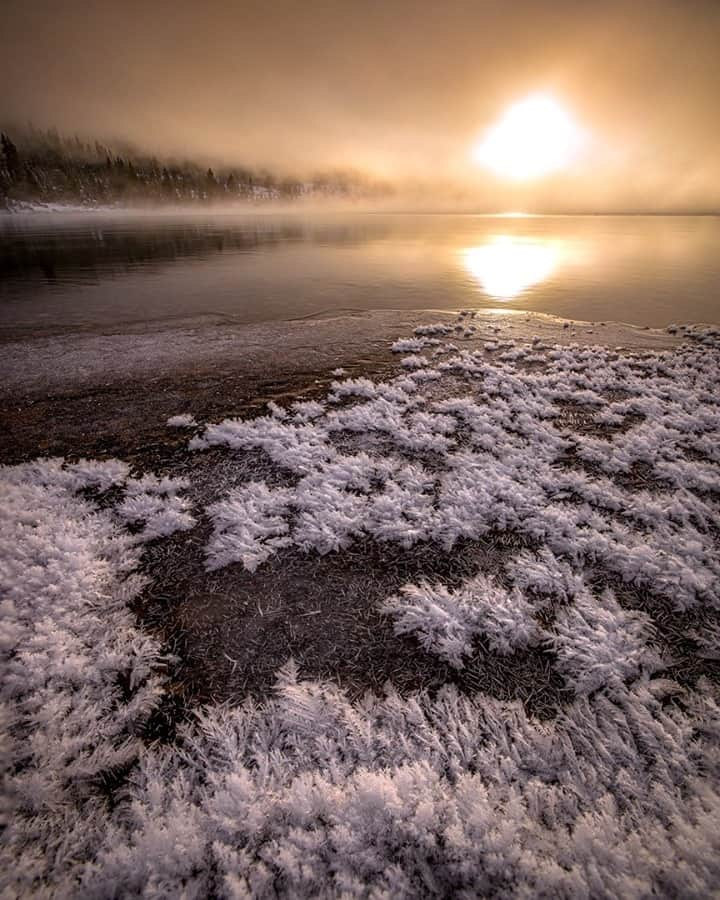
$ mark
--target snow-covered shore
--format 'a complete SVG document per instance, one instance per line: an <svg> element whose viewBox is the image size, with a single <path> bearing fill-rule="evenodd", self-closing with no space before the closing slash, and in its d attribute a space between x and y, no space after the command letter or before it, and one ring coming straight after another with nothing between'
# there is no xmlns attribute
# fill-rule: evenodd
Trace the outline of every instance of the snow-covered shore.
<svg viewBox="0 0 720 900"><path fill-rule="evenodd" d="M89 387L125 380L174 375L195 369L232 370L255 374L319 370L339 366L370 353L387 350L394 336L411 333L415 328L441 323L455 328L456 313L431 309L411 311L340 312L298 320L232 326L221 320L183 321L125 329L109 333L89 331L5 341L0 364L0 397L40 394ZM539 340L571 346L588 344L642 350L661 350L680 345L682 334L618 323L591 323L559 319L550 315L502 310L485 310L475 313L472 333L463 335L466 347L475 348L496 336L498 326L506 338L523 341Z"/></svg>
<svg viewBox="0 0 720 900"><path fill-rule="evenodd" d="M11 201L6 207L0 210L0 215L42 215L88 213L106 213L115 212L117 207L99 204L78 204L32 201Z"/></svg>
<svg viewBox="0 0 720 900"><path fill-rule="evenodd" d="M675 334L493 314L444 317L427 313L395 330L395 371L380 378L337 376L324 398L271 405L261 417L195 422L195 408L176 409L172 428L187 428L191 458L227 448L229 466L246 473L208 503L194 491L192 465L185 481L166 473L138 473L119 461L71 463L44 460L2 469L3 731L5 836L1 882L7 896L373 896L709 897L720 881L717 684L720 653L720 398L717 391L720 337L716 328L691 328ZM152 722L177 665L157 639L141 631L128 609L154 575L139 575L143 549L194 531L201 520L210 528L202 549L206 572L278 572L286 556L341 559L358 541L370 541L387 554L428 542L450 556L495 531L515 534L523 546L490 570L479 569L459 584L421 578L380 599L380 614L442 664L462 670L478 658L539 653L564 682L570 697L549 721L537 721L522 703L498 700L490 683L465 693L452 687L400 696L392 688L352 702L331 679L306 681L301 660L283 665L271 696L206 706L169 744L154 743ZM4 390L36 392L93 383L107 364L110 380L139 367L141 373L238 352L230 331L207 343L192 330L161 336L61 338L16 345L3 365ZM288 324L272 357L260 340L243 344L248 365L291 363L314 347L324 366L339 361L325 345L335 335L373 348L395 323L362 316ZM255 475L241 461L260 452L265 463ZM32 351L38 371L22 374Z"/></svg>

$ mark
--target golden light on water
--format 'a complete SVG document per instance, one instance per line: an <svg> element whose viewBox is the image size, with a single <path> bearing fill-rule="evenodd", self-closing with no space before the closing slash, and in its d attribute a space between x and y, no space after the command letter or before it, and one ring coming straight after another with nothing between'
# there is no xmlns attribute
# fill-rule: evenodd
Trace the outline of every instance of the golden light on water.
<svg viewBox="0 0 720 900"><path fill-rule="evenodd" d="M559 102L550 95L534 94L508 108L499 122L485 133L474 147L472 155L475 162L489 169L499 176L520 181L538 178L567 168L577 157L586 139L583 131Z"/></svg>
<svg viewBox="0 0 720 900"><path fill-rule="evenodd" d="M562 255L562 247L558 241L550 242L506 236L498 236L488 243L464 249L461 254L464 267L486 294L497 299L510 300L529 288L545 280L556 270Z"/></svg>

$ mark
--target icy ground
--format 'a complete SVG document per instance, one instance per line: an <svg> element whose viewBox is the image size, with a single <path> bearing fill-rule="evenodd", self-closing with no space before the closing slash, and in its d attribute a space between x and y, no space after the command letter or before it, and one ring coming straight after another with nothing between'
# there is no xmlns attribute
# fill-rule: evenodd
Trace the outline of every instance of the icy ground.
<svg viewBox="0 0 720 900"><path fill-rule="evenodd" d="M684 329L685 343L670 352L634 352L507 339L499 325L495 340L463 347L475 331L471 315L397 340L398 375L384 382L338 377L325 401L301 401L253 420L195 425L191 411L180 411L169 426L193 428L192 450L226 446L237 454L261 452L278 478L246 480L205 505L192 502L192 482L130 471L123 462L44 460L1 470L2 716L3 803L2 896L165 897L476 897L708 897L720 883L718 661L720 657L720 392L720 335L716 329ZM145 545L194 528L201 519L211 524L205 555L207 570L269 567L280 552L341 555L359 541L374 541L389 553L427 541L449 554L493 531L520 535L524 547L497 572L478 571L459 585L420 579L381 601L395 629L458 670L477 652L508 654L541 647L574 696L550 722L534 719L522 705L446 686L433 695L387 692L351 702L334 683L307 681L291 660L279 672L271 698L207 707L169 743L153 739L153 722L177 661L138 627L128 605L145 587L139 568ZM676 680L671 646L693 657L693 676Z"/></svg>

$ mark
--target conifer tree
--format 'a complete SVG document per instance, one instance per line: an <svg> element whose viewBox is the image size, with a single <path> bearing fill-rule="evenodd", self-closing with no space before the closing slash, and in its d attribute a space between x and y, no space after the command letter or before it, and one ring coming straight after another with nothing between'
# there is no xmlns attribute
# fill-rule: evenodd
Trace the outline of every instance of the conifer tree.
<svg viewBox="0 0 720 900"><path fill-rule="evenodd" d="M3 133L0 137L0 142L2 149L5 165L12 179L15 180L20 176L22 169L22 165L18 151L16 146L7 134Z"/></svg>

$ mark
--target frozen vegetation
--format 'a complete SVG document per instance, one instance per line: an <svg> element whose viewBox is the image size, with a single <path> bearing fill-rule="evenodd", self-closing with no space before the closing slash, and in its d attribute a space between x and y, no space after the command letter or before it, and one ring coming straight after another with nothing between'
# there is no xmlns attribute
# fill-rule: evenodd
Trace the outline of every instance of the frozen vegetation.
<svg viewBox="0 0 720 900"><path fill-rule="evenodd" d="M668 674L674 663L657 632L669 622L702 666L720 659L720 394L720 337L715 329L687 329L679 351L647 353L504 339L501 327L491 341L477 342L471 314L450 325L424 326L391 347L401 357L395 378L336 380L325 399L270 406L266 416L208 424L189 443L194 454L215 446L237 455L261 453L277 477L245 480L203 506L190 480L132 472L121 462L43 460L0 470L3 825L1 896L116 897L708 897L720 883L719 709L716 682L704 672L683 684ZM341 555L363 540L389 553L430 542L450 557L494 532L517 534L522 546L494 573L480 571L458 582L429 579L406 584L379 605L396 630L459 671L474 654L545 652L573 696L548 722L535 719L520 702L499 701L487 690L464 694L452 686L401 696L392 688L351 701L335 683L306 680L291 659L279 672L272 696L204 707L167 743L153 739L153 718L163 704L176 660L137 624L131 609L153 573L141 574L143 546L206 525L206 569L262 570L283 553ZM167 425L195 426L188 413Z"/></svg>

